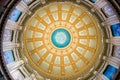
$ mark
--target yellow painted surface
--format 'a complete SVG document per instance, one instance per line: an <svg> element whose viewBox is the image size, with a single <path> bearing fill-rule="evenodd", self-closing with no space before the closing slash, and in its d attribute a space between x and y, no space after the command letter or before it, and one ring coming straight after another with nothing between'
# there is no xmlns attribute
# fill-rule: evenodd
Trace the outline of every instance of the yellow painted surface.
<svg viewBox="0 0 120 80"><path fill-rule="evenodd" d="M61 79L62 80L62 77L66 78L69 80L69 76L73 75L75 78L80 77L84 75L95 65L95 60L96 62L98 58L95 58L99 55L100 55L102 47L102 43L101 38L102 40L101 32L98 27L97 21L95 20L93 16L88 13L84 8L80 6L76 6L75 4L68 2L60 3L58 2L47 5L46 7L45 7L38 9L35 13L29 20L27 23L26 28L26 29L24 32L24 43L28 45L25 45L26 54L28 58L34 65L30 65L35 69L43 76L47 76L46 75L50 78L53 78L53 76L57 77L57 79ZM61 49L54 46L51 41L51 35L53 31L57 29L58 28L63 28L70 32L71 38L70 44L66 47ZM91 64L89 63L90 61L91 63Z"/></svg>

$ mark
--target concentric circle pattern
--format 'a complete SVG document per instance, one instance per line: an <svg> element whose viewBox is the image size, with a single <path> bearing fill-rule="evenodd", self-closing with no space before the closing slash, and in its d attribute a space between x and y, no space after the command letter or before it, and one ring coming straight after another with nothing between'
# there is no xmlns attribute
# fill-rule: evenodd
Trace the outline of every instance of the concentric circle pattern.
<svg viewBox="0 0 120 80"><path fill-rule="evenodd" d="M76 4L68 2L63 2L65 3L60 2L56 2L48 5L37 10L32 17L28 20L26 24L26 28L23 35L25 51L25 53L32 67L37 70L40 75L45 76L54 80L60 79L71 80L71 75L75 78L81 77L85 76L85 74L89 73L91 69L93 69L95 65L98 61L99 60L98 56L101 54L102 48L102 36L101 31L98 26L96 19L82 6L77 6Z"/></svg>
<svg viewBox="0 0 120 80"><path fill-rule="evenodd" d="M54 45L59 48L64 48L65 47L70 43L71 37L68 31L64 29L60 28L56 30L52 33L51 40Z"/></svg>

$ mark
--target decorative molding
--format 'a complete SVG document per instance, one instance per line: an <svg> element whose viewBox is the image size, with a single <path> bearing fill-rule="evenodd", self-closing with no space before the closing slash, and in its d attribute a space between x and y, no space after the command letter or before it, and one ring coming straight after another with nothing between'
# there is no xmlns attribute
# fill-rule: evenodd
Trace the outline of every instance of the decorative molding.
<svg viewBox="0 0 120 80"><path fill-rule="evenodd" d="M115 16L112 16L108 18L105 18L107 19L103 22L102 23L103 26L110 26L114 24L120 23L118 16L114 15Z"/></svg>
<svg viewBox="0 0 120 80"><path fill-rule="evenodd" d="M9 20L8 20L6 24L6 27L4 28L11 30L21 30L22 28L22 26L19 26L16 22Z"/></svg>
<svg viewBox="0 0 120 80"><path fill-rule="evenodd" d="M108 3L104 0L96 0L98 1L93 4L93 8L90 10L93 12L97 11L95 10L100 10L101 8L107 4Z"/></svg>
<svg viewBox="0 0 120 80"><path fill-rule="evenodd" d="M23 66L24 61L22 60L18 61L16 61L7 65L8 69L12 74L13 70L17 70L22 64Z"/></svg>
<svg viewBox="0 0 120 80"><path fill-rule="evenodd" d="M19 43L9 42L3 42L3 51L10 50L15 49L13 48L18 48L20 46Z"/></svg>
<svg viewBox="0 0 120 80"><path fill-rule="evenodd" d="M30 12L29 8L25 2L21 1L16 7L17 9L21 10L21 11L26 13L30 15L31 14L31 10Z"/></svg>

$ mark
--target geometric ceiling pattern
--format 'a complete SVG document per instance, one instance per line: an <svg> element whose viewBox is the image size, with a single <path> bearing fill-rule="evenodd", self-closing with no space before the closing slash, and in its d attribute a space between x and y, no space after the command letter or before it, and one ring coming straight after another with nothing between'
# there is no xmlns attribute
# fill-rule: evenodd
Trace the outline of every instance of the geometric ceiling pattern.
<svg viewBox="0 0 120 80"><path fill-rule="evenodd" d="M120 73L119 71L120 67L120 19L118 14L120 9L118 3L120 3L118 0L60 0L4 0L0 0L0 33L0 70L4 75L7 80L117 80L118 77ZM1 72L0 74L0 80L1 80Z"/></svg>
<svg viewBox="0 0 120 80"><path fill-rule="evenodd" d="M84 7L68 2L63 2L65 3L60 2L56 2L51 4L50 4L37 10L31 18L27 21L25 31L24 29L23 36L25 52L25 53L30 61L34 66L32 67L35 69L44 76L48 75L47 76L52 78L55 74L56 79L60 79L64 78L69 80L71 75L73 76L74 74L75 78L81 77L90 72L90 71L95 65L98 61L99 60L98 56L101 54L102 48L102 34L96 19L87 11L86 11Z"/></svg>

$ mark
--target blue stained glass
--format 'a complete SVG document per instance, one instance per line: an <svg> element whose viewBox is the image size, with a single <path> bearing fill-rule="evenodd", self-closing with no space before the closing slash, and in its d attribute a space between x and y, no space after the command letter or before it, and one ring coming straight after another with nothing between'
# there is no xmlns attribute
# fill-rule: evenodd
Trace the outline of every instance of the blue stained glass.
<svg viewBox="0 0 120 80"><path fill-rule="evenodd" d="M98 0L89 0L94 3Z"/></svg>
<svg viewBox="0 0 120 80"><path fill-rule="evenodd" d="M58 28L60 29L57 29L52 33L51 40L54 45L59 48L64 48L65 47L70 43L71 39L70 33L66 30L62 28Z"/></svg>
<svg viewBox="0 0 120 80"><path fill-rule="evenodd" d="M12 51L10 50L8 51L4 51L4 57L6 64L8 64L14 61L14 57Z"/></svg>
<svg viewBox="0 0 120 80"><path fill-rule="evenodd" d="M109 64L103 74L108 78L108 79L113 80L113 78L114 78L116 74L118 69L110 65Z"/></svg>
<svg viewBox="0 0 120 80"><path fill-rule="evenodd" d="M111 28L113 36L120 36L120 23L116 24L115 24L111 26Z"/></svg>
<svg viewBox="0 0 120 80"><path fill-rule="evenodd" d="M9 14L9 19L16 22L22 13L21 11L15 8L14 8L10 15Z"/></svg>

